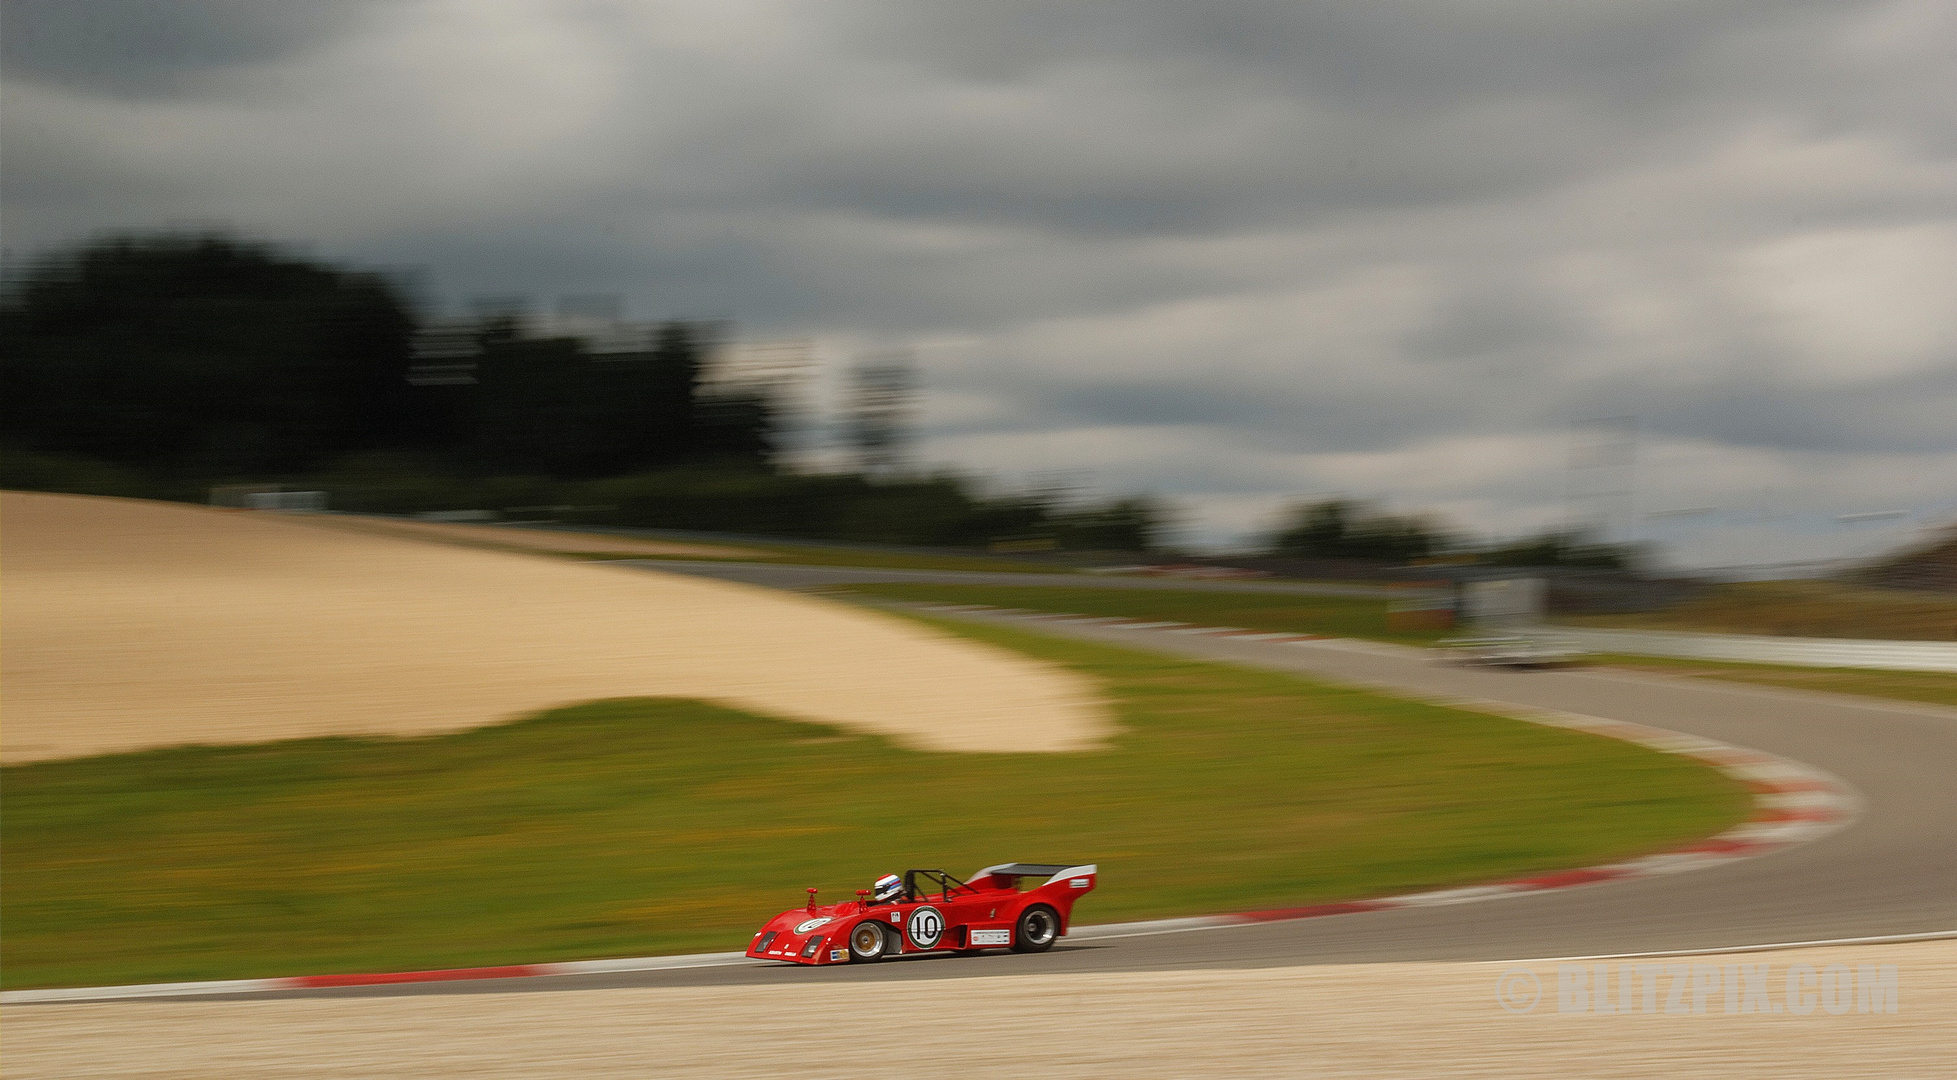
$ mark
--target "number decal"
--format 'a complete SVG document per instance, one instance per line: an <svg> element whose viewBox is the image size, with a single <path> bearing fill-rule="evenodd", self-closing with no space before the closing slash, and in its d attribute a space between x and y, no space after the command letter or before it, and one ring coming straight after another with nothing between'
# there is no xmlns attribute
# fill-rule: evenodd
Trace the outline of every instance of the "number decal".
<svg viewBox="0 0 1957 1080"><path fill-rule="evenodd" d="M943 916L934 908L926 906L913 910L909 915L906 927L907 936L915 947L921 949L930 949L935 947L941 938L944 930Z"/></svg>

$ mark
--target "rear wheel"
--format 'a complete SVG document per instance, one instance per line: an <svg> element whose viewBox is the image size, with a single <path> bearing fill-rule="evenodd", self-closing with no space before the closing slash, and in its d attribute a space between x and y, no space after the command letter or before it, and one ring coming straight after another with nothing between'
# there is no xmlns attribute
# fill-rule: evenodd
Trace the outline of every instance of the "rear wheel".
<svg viewBox="0 0 1957 1080"><path fill-rule="evenodd" d="M1012 949L1017 952L1028 953L1044 952L1050 948L1059 935L1061 923L1057 912L1052 908L1042 905L1036 905L1025 910L1020 916L1016 925Z"/></svg>
<svg viewBox="0 0 1957 1080"><path fill-rule="evenodd" d="M880 960L889 951L890 937L882 925L875 922L864 922L857 925L851 932L848 939L849 958L851 962L865 963Z"/></svg>

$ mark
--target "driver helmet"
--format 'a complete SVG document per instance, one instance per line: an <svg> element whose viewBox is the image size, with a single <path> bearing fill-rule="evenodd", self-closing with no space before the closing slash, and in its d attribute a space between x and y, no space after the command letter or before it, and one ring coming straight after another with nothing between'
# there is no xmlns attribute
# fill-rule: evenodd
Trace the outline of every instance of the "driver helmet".
<svg viewBox="0 0 1957 1080"><path fill-rule="evenodd" d="M878 879L874 884L872 892L872 900L880 903L895 899L903 890L903 881L898 875L888 874Z"/></svg>

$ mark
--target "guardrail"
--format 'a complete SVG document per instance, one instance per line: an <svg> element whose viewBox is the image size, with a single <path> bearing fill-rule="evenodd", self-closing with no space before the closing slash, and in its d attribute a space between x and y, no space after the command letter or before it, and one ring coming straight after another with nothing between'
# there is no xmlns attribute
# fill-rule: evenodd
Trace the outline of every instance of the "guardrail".
<svg viewBox="0 0 1957 1080"><path fill-rule="evenodd" d="M1557 637L1570 640L1590 652L1825 667L1841 667L1957 673L1957 642L1833 639L1594 629L1557 626L1550 631Z"/></svg>

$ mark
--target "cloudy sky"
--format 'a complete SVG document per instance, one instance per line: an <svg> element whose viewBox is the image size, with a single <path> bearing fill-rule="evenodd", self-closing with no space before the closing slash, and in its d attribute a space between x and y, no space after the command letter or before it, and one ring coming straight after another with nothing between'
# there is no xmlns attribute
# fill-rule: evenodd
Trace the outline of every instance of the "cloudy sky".
<svg viewBox="0 0 1957 1080"><path fill-rule="evenodd" d="M1868 552L1957 511L1957 12L1948 0L1854 3L1789 0L1463 0L1116 2L482 0L7 0L3 10L5 244L15 258L106 230L218 223L368 266L415 269L430 304L457 306L475 294L619 293L632 315L731 317L751 339L809 337L832 370L872 350L914 349L927 388L920 457L1013 478L1062 476L1105 491L1154 491L1187 509L1190 537L1221 543L1262 528L1289 499L1343 493L1444 513L1485 534L1512 535L1593 512L1615 469L1582 466L1614 417L1631 420L1634 500L1618 527L1668 541L1686 563L1764 562Z"/></svg>

